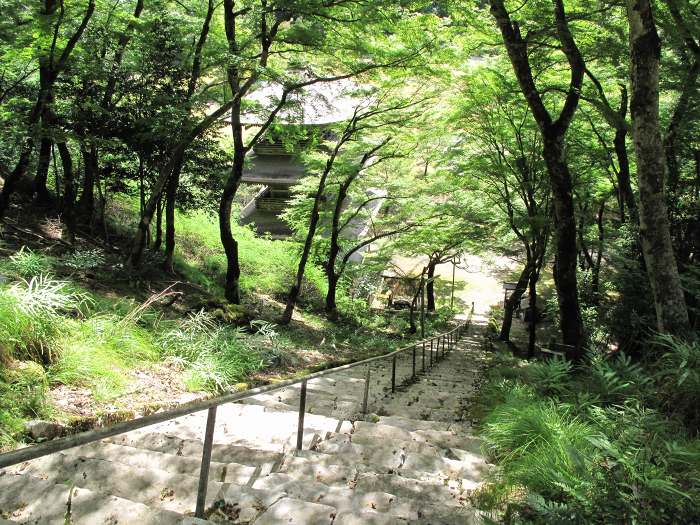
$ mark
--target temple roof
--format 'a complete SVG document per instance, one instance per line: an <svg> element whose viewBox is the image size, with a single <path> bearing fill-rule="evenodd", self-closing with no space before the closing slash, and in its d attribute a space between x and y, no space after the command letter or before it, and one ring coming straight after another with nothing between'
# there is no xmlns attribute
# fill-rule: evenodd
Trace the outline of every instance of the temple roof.
<svg viewBox="0 0 700 525"><path fill-rule="evenodd" d="M357 106L362 102L362 98L357 95L358 86L349 80L339 80L331 82L321 82L308 86L297 92L290 94L286 106L278 115L278 122L291 124L314 125L325 125L344 121L351 118ZM283 92L283 85L276 83L267 83L246 97L246 101L255 103L259 107L252 107L243 116L243 123L249 125L258 125L264 123L270 112L275 106Z"/></svg>

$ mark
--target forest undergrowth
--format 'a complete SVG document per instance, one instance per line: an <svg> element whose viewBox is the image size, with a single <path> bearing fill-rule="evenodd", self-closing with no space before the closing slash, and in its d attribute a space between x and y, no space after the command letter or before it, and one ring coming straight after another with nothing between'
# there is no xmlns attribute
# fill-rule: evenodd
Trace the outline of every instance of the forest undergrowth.
<svg viewBox="0 0 700 525"><path fill-rule="evenodd" d="M242 305L227 305L217 284L226 264L219 245L216 222L204 214L178 214L180 248L176 260L176 276L151 269L138 274L124 268L120 231L127 228L117 205L111 212L110 243L81 239L72 251L59 242L26 242L46 234L39 220L31 236L4 231L2 248L9 254L0 264L0 449L9 449L26 439L25 422L45 418L79 428L134 416L170 404L189 400L363 358L392 350L404 343L406 325L401 319L387 320L342 296L348 314L335 324L321 316L324 282L322 270L312 266L305 276L302 306L290 326L278 327L274 321L283 308L282 300L293 274L297 244L257 236L248 228L238 227L247 294ZM435 330L446 324L446 311L433 323Z"/></svg>
<svg viewBox="0 0 700 525"><path fill-rule="evenodd" d="M589 353L578 367L562 359L528 361L514 356L506 344L495 342L493 331L485 343L490 350L490 361L477 406L479 430L485 441L484 452L497 465L488 482L475 493L474 500L478 507L490 513L489 523L524 524L686 524L700 522L700 440L697 435L700 425L700 345L696 342L686 342L667 336L657 336L648 341L644 360L634 360L620 352L612 355Z"/></svg>

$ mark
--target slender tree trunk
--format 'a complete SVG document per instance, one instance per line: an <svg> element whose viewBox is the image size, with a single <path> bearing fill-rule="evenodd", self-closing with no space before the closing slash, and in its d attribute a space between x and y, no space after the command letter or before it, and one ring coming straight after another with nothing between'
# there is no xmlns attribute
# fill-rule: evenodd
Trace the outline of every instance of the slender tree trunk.
<svg viewBox="0 0 700 525"><path fill-rule="evenodd" d="M434 286L434 280L437 261L431 260L430 259L427 269L426 296L427 298L427 303L426 307L427 311L435 312L436 306Z"/></svg>
<svg viewBox="0 0 700 525"><path fill-rule="evenodd" d="M93 144L85 145L81 145L81 155L83 159L84 171L84 175L82 183L82 191L77 206L78 213L87 221L92 223L92 218L94 214L94 189L99 167L97 147Z"/></svg>
<svg viewBox="0 0 700 525"><path fill-rule="evenodd" d="M244 150L236 148L232 169L222 193L219 210L219 217L220 235L227 261L227 268L225 286L225 298L233 304L240 304L240 268L238 252L238 244L233 235L231 224L232 204L242 178L245 154Z"/></svg>
<svg viewBox="0 0 700 525"><path fill-rule="evenodd" d="M153 245L153 250L157 252L161 248L163 237L163 212L164 200L162 196L157 207L156 216L156 233Z"/></svg>
<svg viewBox="0 0 700 525"><path fill-rule="evenodd" d="M509 297L505 304L503 320L499 336L499 340L504 341L509 341L512 324L513 315L519 304L523 295L527 289L528 280L532 271L532 265L529 259L523 268L516 284L516 288Z"/></svg>
<svg viewBox="0 0 700 525"><path fill-rule="evenodd" d="M167 184L165 204L165 222L166 226L165 237L165 254L164 269L169 273L174 273L174 255L176 240L175 216L176 206L176 200L182 164L177 164Z"/></svg>
<svg viewBox="0 0 700 525"><path fill-rule="evenodd" d="M328 259L326 267L328 289L325 302L325 311L329 319L334 320L338 319L337 302L337 286L340 276L336 271L337 260L340 250L338 243L337 236L332 235L331 242L329 249Z"/></svg>
<svg viewBox="0 0 700 525"><path fill-rule="evenodd" d="M661 45L655 24L650 0L626 0L630 29L632 75L632 111L634 143L637 159L637 169L640 194L640 232L644 257L653 294L657 320L658 331L681 336L688 335L690 330L689 318L671 240L669 219L666 203L665 182L666 166L659 119L659 69L661 53Z"/></svg>
<svg viewBox="0 0 700 525"><path fill-rule="evenodd" d="M625 204L632 220L636 220L637 213L637 206L635 197L632 189L631 182L630 169L626 143L627 129L617 129L614 140L614 147L618 161L618 170L617 177L618 187L623 205L623 212L621 220L625 221L624 212L624 206Z"/></svg>
<svg viewBox="0 0 700 525"><path fill-rule="evenodd" d="M61 158L63 169L64 190L63 207L63 217L67 227L71 244L75 241L76 230L75 215L74 211L75 201L75 192L73 166L72 158L68 147L66 143L62 141L57 143L57 147Z"/></svg>
<svg viewBox="0 0 700 525"><path fill-rule="evenodd" d="M533 358L535 354L536 336L536 329L538 312L537 307L537 284L539 277L540 269L533 269L529 277L529 301L530 313L528 325L528 350L527 352L528 358Z"/></svg>
<svg viewBox="0 0 700 525"><path fill-rule="evenodd" d="M328 290L325 303L325 311L329 319L334 320L338 320L337 300L336 302L338 278L335 274L335 272L329 272L328 277Z"/></svg>
<svg viewBox="0 0 700 525"><path fill-rule="evenodd" d="M591 286L594 305L598 305L600 301L600 273L604 248L605 236L604 222L605 200L603 200L600 205L597 216L598 240L596 257L592 267L591 282Z"/></svg>
<svg viewBox="0 0 700 525"><path fill-rule="evenodd" d="M565 158L564 136L549 136L545 133L544 150L544 157L549 171L554 199L556 261L554 271L554 276L560 313L562 338L564 344L572 346L576 349L570 357L577 361L582 356L581 349L583 341L583 325L578 302L576 228L571 177Z"/></svg>
<svg viewBox="0 0 700 525"><path fill-rule="evenodd" d="M35 176L33 189L37 203L42 205L49 204L52 200L47 185L48 173L51 160L52 140L46 136L41 138L37 167L37 171Z"/></svg>
<svg viewBox="0 0 700 525"><path fill-rule="evenodd" d="M288 324L291 320L296 303L300 294L306 265L308 261L320 216L319 211L320 203L325 185L325 180L326 172L322 178L317 191L312 212L310 218L309 227L303 248L294 282L290 289L286 305L285 311L280 322L282 324Z"/></svg>
<svg viewBox="0 0 700 525"><path fill-rule="evenodd" d="M57 202L61 205L62 201L61 178L58 170L55 149L55 145L52 143L51 151L52 163L54 177L56 198Z"/></svg>

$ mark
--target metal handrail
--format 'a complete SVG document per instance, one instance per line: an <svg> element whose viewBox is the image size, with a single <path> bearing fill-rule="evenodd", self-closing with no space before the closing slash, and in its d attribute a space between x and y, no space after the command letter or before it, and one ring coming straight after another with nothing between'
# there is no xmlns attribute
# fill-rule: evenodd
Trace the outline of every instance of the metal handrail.
<svg viewBox="0 0 700 525"><path fill-rule="evenodd" d="M261 394L277 391L297 384L301 385L297 450L302 448L303 429L306 399L306 386L308 381L387 359L392 359L392 382L391 391L394 392L396 387L396 359L399 354L413 350L412 378L416 377L416 351L419 345L423 350L423 370L425 370L425 354L426 344L430 342L430 367L440 359L440 345L442 341L442 357L444 357L446 343L448 353L460 337L463 329L469 327L474 309L473 304L468 319L448 332L424 339L389 353L299 377L248 390L226 394L212 398L190 402L169 410L118 423L107 427L91 430L41 443L6 453L0 454L0 468L4 468L66 450L205 410L209 410L203 445L203 454L195 516L203 517L211 456L217 406L238 401ZM363 403L363 413L367 412L370 372L369 366L366 373ZM433 358L433 343L436 339L436 354Z"/></svg>

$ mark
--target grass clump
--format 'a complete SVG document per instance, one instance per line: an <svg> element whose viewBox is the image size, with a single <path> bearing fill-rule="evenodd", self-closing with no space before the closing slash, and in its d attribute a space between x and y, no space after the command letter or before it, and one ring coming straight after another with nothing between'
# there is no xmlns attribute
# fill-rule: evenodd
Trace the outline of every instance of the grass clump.
<svg viewBox="0 0 700 525"><path fill-rule="evenodd" d="M32 361L24 362L17 361L6 367L0 366L0 452L12 448L15 444L17 435L21 434L24 428L24 422L29 419L45 418L51 415L52 411L46 400L49 383L47 375L42 366Z"/></svg>
<svg viewBox="0 0 700 525"><path fill-rule="evenodd" d="M9 287L0 288L0 360L5 361L12 359L32 359L47 365L54 361L60 352L60 336L64 331L67 321L66 314L77 311L85 300L84 296L70 290L68 283L54 279L46 275L41 275L28 281L23 280Z"/></svg>
<svg viewBox="0 0 700 525"><path fill-rule="evenodd" d="M679 524L700 522L700 510L695 503L700 497L700 446L689 405L697 399L697 391L688 391L690 401L685 405L675 397L674 389L689 380L688 389L694 388L693 379L698 371L698 349L687 343L665 338L665 350L656 358L647 362L635 362L623 355L611 357L596 355L576 369L561 361L535 362L520 361L505 353L495 353L480 400L483 414L481 429L485 442L485 451L498 466L485 486L475 494L475 504L491 513L491 519L508 524Z"/></svg>
<svg viewBox="0 0 700 525"><path fill-rule="evenodd" d="M160 336L159 341L166 359L186 370L185 383L190 390L202 390L218 392L230 389L232 385L243 380L253 372L263 367L266 363L263 355L243 339L241 331L218 325L208 313L200 311L177 322Z"/></svg>
<svg viewBox="0 0 700 525"><path fill-rule="evenodd" d="M54 258L41 253L37 253L23 246L19 251L12 255L0 264L0 273L4 273L14 277L25 279L30 279L39 275L50 275L56 262Z"/></svg>

